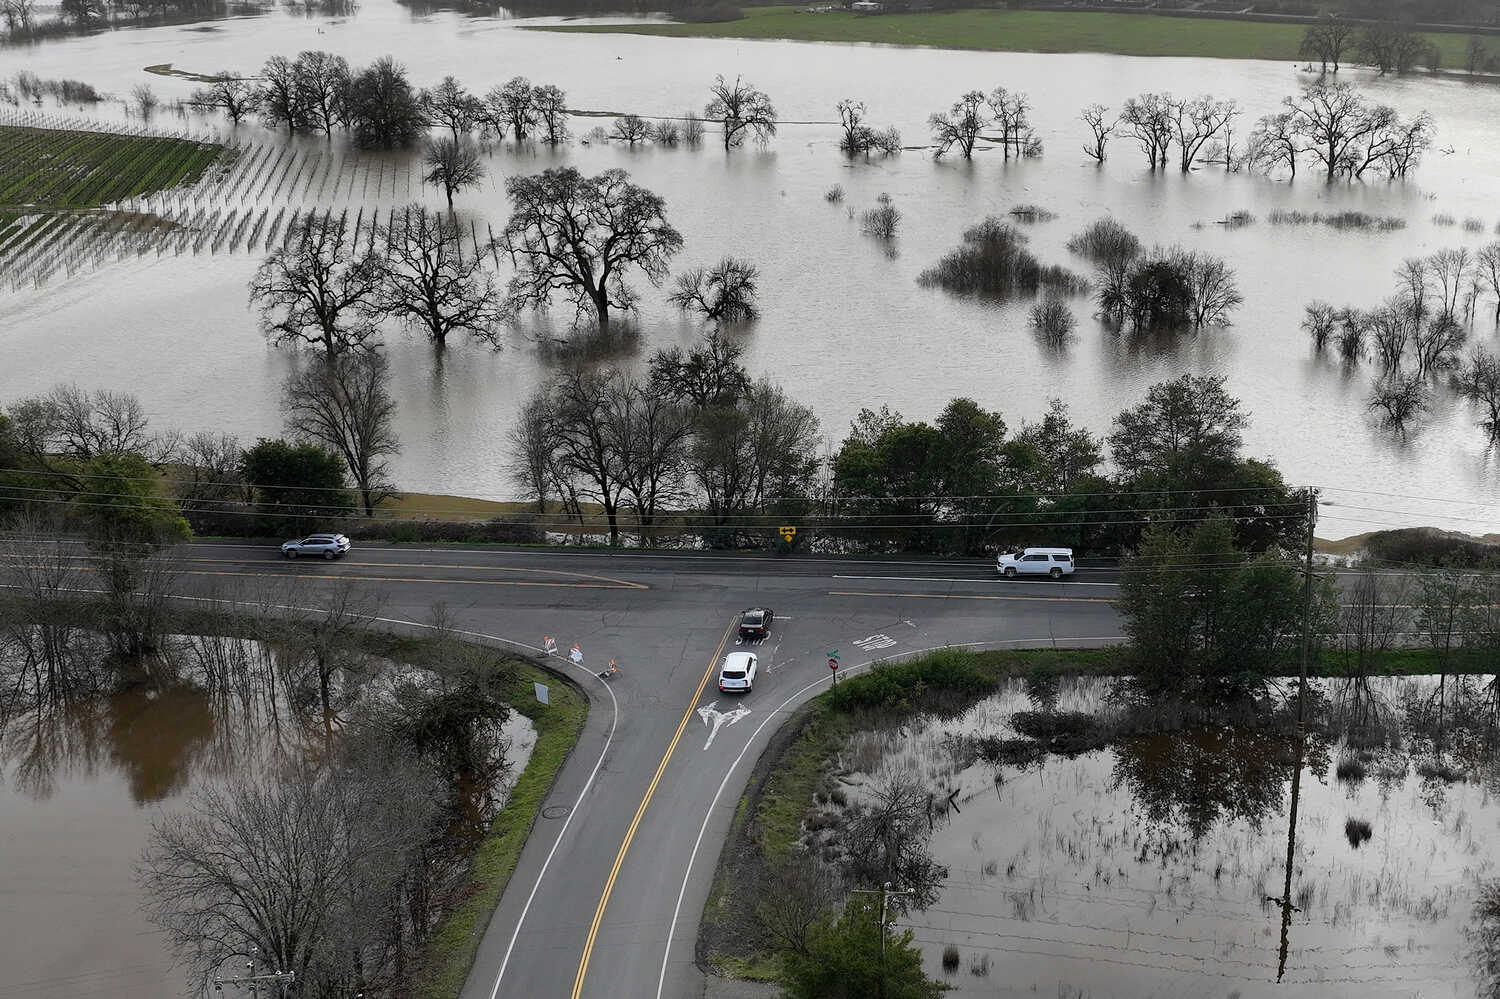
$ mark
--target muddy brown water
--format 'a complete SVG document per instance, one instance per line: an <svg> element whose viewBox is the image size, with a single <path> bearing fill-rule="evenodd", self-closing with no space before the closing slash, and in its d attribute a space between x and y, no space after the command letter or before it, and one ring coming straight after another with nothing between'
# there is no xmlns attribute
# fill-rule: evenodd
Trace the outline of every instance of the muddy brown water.
<svg viewBox="0 0 1500 999"><path fill-rule="evenodd" d="M928 971L964 996L1169 997L1240 996L1408 997L1471 996L1476 988L1467 955L1476 883L1497 873L1500 801L1493 796L1493 769L1449 785L1419 776L1410 753L1379 753L1360 782L1335 778L1341 742L1308 753L1301 777L1285 965L1281 966L1281 906L1288 841L1291 769L1288 738L1226 728L1133 739L1070 759L1053 755L1025 768L982 763L954 769L952 734L1015 735L1008 718L1035 705L1018 683L953 721L920 723L900 733L862 736L845 752L872 771L913 770L935 786L959 788L958 806L933 832L930 848L950 872L936 905L897 922L914 933ZM1061 707L1099 709L1102 687L1096 680L1065 684ZM1395 704L1406 681L1379 681L1376 694ZM961 954L957 971L944 971L941 955L950 944ZM1368 837L1345 828L1349 821L1368 823Z"/></svg>
<svg viewBox="0 0 1500 999"><path fill-rule="evenodd" d="M288 749L301 737L290 721L280 728L263 716L251 725L198 691L180 688L159 694L135 689L62 709L13 717L0 730L0 996L34 999L83 999L98 996L157 999L183 994L189 980L183 969L173 967L168 941L141 915L134 866L157 818L183 806L187 795L263 758L275 748ZM536 731L524 716L512 713L504 728L515 777L527 765Z"/></svg>
<svg viewBox="0 0 1500 999"><path fill-rule="evenodd" d="M1324 184L1306 170L1294 183L1206 168L1189 175L1146 172L1130 143L1117 138L1102 170L1084 161L1079 107L1150 89L1235 97L1249 112L1239 131L1310 79L1289 63L965 52L804 43L562 34L519 30L517 19L411 12L389 0L368 0L349 18L271 16L113 32L0 51L0 77L25 68L44 77L78 77L119 95L146 81L167 101L190 94L192 81L144 72L165 62L186 73L255 68L268 56L324 47L359 63L392 51L421 86L452 72L477 92L517 74L562 84L573 108L671 115L702 106L714 74L741 74L772 94L786 122L770 146L724 153L711 134L702 149L627 148L577 140L558 151L500 146L488 158L488 181L457 199L461 220L499 229L507 215L504 177L566 163L591 172L618 166L667 198L669 215L687 239L679 268L735 253L761 266L764 317L746 336L748 365L814 406L835 445L860 407L888 403L911 418L932 418L951 396L970 395L1014 424L1041 416L1051 396L1066 398L1078 420L1100 431L1153 382L1187 371L1223 375L1252 416L1247 453L1274 458L1291 480L1330 486L1319 532L1333 537L1399 524L1433 522L1478 532L1494 529L1500 485L1471 408L1442 388L1419 428L1403 440L1378 427L1364 406L1374 372L1313 356L1297 323L1312 298L1373 307L1393 289L1392 270L1404 256L1493 241L1500 218L1500 89L1451 78L1378 79L1357 69L1340 74L1407 114L1430 108L1438 122L1438 145L1409 183ZM246 440L279 433L278 386L292 360L260 337L244 289L258 256L239 253L131 258L3 296L0 399L12 399L62 380L136 390L162 427L233 432ZM1112 213L1149 243L1179 243L1225 256L1247 297L1232 326L1170 343L1111 336L1083 297L1070 303L1081 321L1076 341L1059 353L1037 342L1026 327L1030 302L986 303L917 287L916 275L954 245L966 225L1020 203L1041 204L1059 217L1026 228L1041 259L1087 270L1065 247L1068 236L1096 217ZM459 342L442 358L393 329L388 336L403 451L395 466L400 483L415 490L514 499L504 441L519 404L551 371L536 339L565 334L562 314L551 324L529 317L497 353ZM1002 84L1030 93L1045 158L1005 164L997 149L937 162L918 149L887 160L849 163L836 151L837 129L829 123L840 97L864 99L875 125L896 124L909 144L926 142L925 117L967 89ZM275 201L280 206L389 207L415 197L436 208L441 196L415 182L409 154L366 158L358 173ZM1272 209L1327 212L1351 209L1404 218L1407 228L1383 234L1267 224ZM663 291L642 287L641 350L691 341L698 329L670 310ZM904 215L892 255L849 218L887 191ZM1484 301L1472 338L1494 346L1493 305ZM345 157L343 142L303 139L297 149ZM257 125L240 126L240 141L282 141ZM1243 208L1258 221L1235 229L1214 223ZM844 205L828 205L822 193L836 182L848 193ZM600 119L574 118L574 132L588 132ZM1420 501L1343 490L1413 494Z"/></svg>

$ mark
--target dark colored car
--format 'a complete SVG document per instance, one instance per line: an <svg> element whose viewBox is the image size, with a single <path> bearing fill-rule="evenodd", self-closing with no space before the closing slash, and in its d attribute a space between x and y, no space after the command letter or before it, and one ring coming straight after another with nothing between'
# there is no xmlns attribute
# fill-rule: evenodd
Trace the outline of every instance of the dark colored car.
<svg viewBox="0 0 1500 999"><path fill-rule="evenodd" d="M750 608L743 612L739 627L739 634L742 639L761 639L767 636L774 617L772 610L768 608Z"/></svg>

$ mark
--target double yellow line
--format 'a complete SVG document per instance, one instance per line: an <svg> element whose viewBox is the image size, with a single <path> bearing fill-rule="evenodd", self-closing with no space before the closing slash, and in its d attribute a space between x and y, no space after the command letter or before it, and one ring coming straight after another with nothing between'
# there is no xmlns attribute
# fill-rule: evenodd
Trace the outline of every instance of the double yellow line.
<svg viewBox="0 0 1500 999"><path fill-rule="evenodd" d="M590 927L581 957L570 999L580 999L591 956L603 916L624 859L647 808L681 737L696 708L698 702L736 625L732 621L727 628L707 666L698 686L684 713L626 833L610 871Z"/></svg>

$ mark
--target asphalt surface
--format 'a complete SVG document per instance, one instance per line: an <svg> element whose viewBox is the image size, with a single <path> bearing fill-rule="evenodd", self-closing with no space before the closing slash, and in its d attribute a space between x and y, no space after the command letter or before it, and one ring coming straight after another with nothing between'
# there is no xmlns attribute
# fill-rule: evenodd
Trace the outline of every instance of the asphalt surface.
<svg viewBox="0 0 1500 999"><path fill-rule="evenodd" d="M842 676L859 672L875 660L946 646L1090 646L1117 641L1121 626L1109 602L1117 592L1112 571L1080 569L1069 581L1001 581L990 562L852 559L359 546L340 561L285 560L266 546L205 543L180 549L177 569L194 589L279 580L289 585L287 600L315 600L315 588L349 580L380 595L385 620L421 623L442 602L457 627L536 654L550 637L556 648L552 665L581 681L593 701L586 731L559 776L485 936L461 999L513 997L683 997L701 995L704 980L693 961L697 926L726 830L755 757L794 708L829 683L828 653L838 649ZM759 676L748 695L720 695L716 669L728 651L752 651L759 657ZM741 609L768 605L777 615L768 639L741 645L735 633ZM606 682L595 674L614 659L620 672ZM575 642L583 663L568 661Z"/></svg>

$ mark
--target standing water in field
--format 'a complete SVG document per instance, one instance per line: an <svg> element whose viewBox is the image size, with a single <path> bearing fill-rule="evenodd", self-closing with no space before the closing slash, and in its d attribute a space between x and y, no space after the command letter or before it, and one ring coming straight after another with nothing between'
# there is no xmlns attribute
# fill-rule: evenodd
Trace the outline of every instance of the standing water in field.
<svg viewBox="0 0 1500 999"><path fill-rule="evenodd" d="M935 904L896 923L913 931L928 972L966 996L1031 995L1131 999L1216 996L1259 997L1471 996L1476 988L1473 952L1485 942L1477 906L1496 873L1500 802L1494 799L1493 747L1478 749L1472 728L1454 727L1440 739L1429 726L1436 681L1377 680L1369 694L1385 725L1341 737L1309 734L1300 759L1289 896L1285 891L1297 740L1287 731L1216 727L1121 738L1074 756L1046 754L1024 735L1066 730L1084 715L1112 723L1104 698L1108 680L1067 681L1040 706L1019 681L954 719L917 721L896 732L862 733L845 746L844 761L861 769L844 779L853 798L905 773L935 790L939 808L929 843L933 861L948 868ZM1333 718L1343 703L1339 681L1320 683ZM952 946L961 954L957 969L944 971L943 951ZM951 789L954 806L940 807Z"/></svg>
<svg viewBox="0 0 1500 999"><path fill-rule="evenodd" d="M164 234L163 247L0 295L7 363L0 366L0 401L44 391L58 380L137 392L159 427L232 432L245 442L280 433L279 392L293 354L266 346L245 291L266 239L295 212L332 211L360 228L413 199L446 211L442 192L422 185L418 152L358 153L342 135L287 137L249 120L232 130L220 119L164 110L202 84L145 70L166 63L184 73L254 72L271 56L325 48L360 66L391 52L421 88L452 74L476 94L519 74L566 90L573 140L559 147L489 141L482 184L455 197L459 224L483 239L509 217L506 179L565 164L589 174L616 167L667 199L667 216L686 241L671 269L682 272L732 254L760 267L760 319L744 335L746 365L812 406L835 443L862 407L887 403L910 419L929 419L959 394L1002 413L1011 427L1045 414L1049 397L1064 397L1076 422L1100 433L1152 383L1187 372L1221 375L1250 416L1245 453L1275 459L1289 482L1445 498L1416 512L1398 501L1329 493L1319 532L1331 538L1416 519L1483 533L1500 490L1475 412L1443 386L1405 436L1389 433L1367 409L1372 369L1314 353L1300 324L1310 301L1372 309L1390 294L1402 258L1493 242L1500 182L1500 90L1454 78L1384 77L1345 68L1342 78L1409 117L1427 108L1436 118L1437 145L1407 182L1328 183L1304 168L1292 182L1202 164L1195 172L1147 171L1139 149L1117 137L1102 167L1084 157L1080 108L1145 91L1232 97L1244 108L1237 135L1313 79L1287 63L982 52L526 31L514 18L413 10L388 0L366 0L350 18L271 17L110 32L4 51L5 70L86 81L120 99L147 81L163 102L152 127L216 132L242 147L247 167L231 197L193 207L212 234ZM1229 326L1169 340L1110 333L1087 293L1062 296L1078 324L1061 350L1032 333L1030 296L997 302L919 286L917 277L956 247L969 226L1031 206L1027 245L1040 261L1091 275L1089 262L1066 249L1070 237L1106 214L1136 233L1146 246L1179 244L1224 258L1245 298ZM499 352L460 340L442 354L392 328L386 335L402 450L393 467L400 487L415 491L516 499L505 442L520 405L552 371L570 315L560 305L551 320L525 313ZM748 79L772 97L782 121L774 140L725 153L711 130L699 147L638 145L587 137L612 112L664 117L702 111L716 73ZM967 89L1002 86L1029 94L1043 158L1006 160L987 142L970 159L932 159L927 118ZM644 280L631 279L641 293L636 349L615 359L634 368L655 348L690 343L701 331ZM899 128L906 151L879 159L842 155L835 104L847 96L867 103L871 121ZM864 236L858 219L885 192L903 213L892 240ZM1349 211L1404 222L1400 229L1342 229L1306 220ZM1470 342L1493 339L1489 300L1480 302ZM114 99L86 113L120 117ZM47 105L42 113L77 117L78 108ZM838 184L843 204L823 199Z"/></svg>

